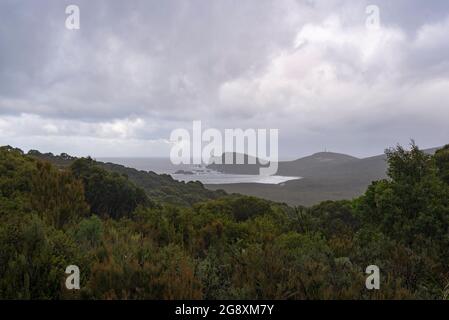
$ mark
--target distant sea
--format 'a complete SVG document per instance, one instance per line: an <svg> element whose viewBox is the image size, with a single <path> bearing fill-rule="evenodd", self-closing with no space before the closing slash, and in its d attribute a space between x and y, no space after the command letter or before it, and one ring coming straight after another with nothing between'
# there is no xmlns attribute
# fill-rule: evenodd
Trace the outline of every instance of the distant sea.
<svg viewBox="0 0 449 320"><path fill-rule="evenodd" d="M188 182L189 181L199 181L205 184L225 184L246 183L279 184L291 180L296 180L301 178L299 177L272 176L225 174L207 169L205 165L176 165L172 164L169 158L97 158L98 161L115 163L140 170L147 171L152 171L159 174L169 174L176 180ZM183 170L194 174L175 174L179 170Z"/></svg>

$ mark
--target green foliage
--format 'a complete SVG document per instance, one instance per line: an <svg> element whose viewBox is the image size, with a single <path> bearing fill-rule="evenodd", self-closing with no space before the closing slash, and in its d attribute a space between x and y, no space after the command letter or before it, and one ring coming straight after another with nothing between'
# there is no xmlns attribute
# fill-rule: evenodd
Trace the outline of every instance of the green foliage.
<svg viewBox="0 0 449 320"><path fill-rule="evenodd" d="M102 164L89 159L75 159L67 155L57 156L57 167L35 159L54 161L55 156L32 151L28 156L11 147L0 148L0 298L7 299L341 299L433 299L448 298L449 260L446 254L449 243L449 217L448 146L431 156L424 154L413 144L410 152L401 147L387 151L389 166L388 179L374 182L362 197L349 201L327 201L310 208L300 207L295 208L252 197L209 192L199 183L182 184L152 173L145 173L110 164ZM72 264L79 265L81 272L81 291L70 292L64 288L65 268ZM381 291L368 291L365 287L365 268L373 263L381 268Z"/></svg>
<svg viewBox="0 0 449 320"><path fill-rule="evenodd" d="M153 172L147 172L125 167L124 166L110 163L97 163L98 166L109 172L116 173L125 176L133 183L143 189L150 198L155 202L162 205L170 204L180 206L191 206L198 202L205 201L212 199L217 199L227 194L223 191L212 191L205 188L201 182L182 182L174 180L170 175L164 174L159 175Z"/></svg>
<svg viewBox="0 0 449 320"><path fill-rule="evenodd" d="M60 299L63 295L62 284L65 267L71 264L83 265L83 261L80 258L80 254L73 242L67 235L48 226L35 214L25 220L12 217L8 221L4 221L0 227L0 241L2 248L0 252L0 298L5 299Z"/></svg>
<svg viewBox="0 0 449 320"><path fill-rule="evenodd" d="M36 162L37 171L32 175L31 182L31 204L35 210L39 213L41 217L54 227L61 228L67 223L76 221L88 214L89 208L85 200L84 189L81 181L75 178L71 172L57 170L48 163Z"/></svg>
<svg viewBox="0 0 449 320"><path fill-rule="evenodd" d="M74 176L83 181L86 195L86 199L90 207L92 213L104 217L121 218L131 213L140 205L150 205L152 204L143 190L128 181L127 177L114 173L110 173L100 167L91 159L79 159L72 163L70 168Z"/></svg>
<svg viewBox="0 0 449 320"><path fill-rule="evenodd" d="M438 170L438 173L442 180L447 184L449 184L449 145L446 145L445 147L437 151L434 158L435 158L435 162Z"/></svg>
<svg viewBox="0 0 449 320"><path fill-rule="evenodd" d="M90 248L90 247L94 248L101 244L103 235L103 227L102 222L99 217L94 215L89 218L83 219L78 225L74 237L77 242L85 248Z"/></svg>

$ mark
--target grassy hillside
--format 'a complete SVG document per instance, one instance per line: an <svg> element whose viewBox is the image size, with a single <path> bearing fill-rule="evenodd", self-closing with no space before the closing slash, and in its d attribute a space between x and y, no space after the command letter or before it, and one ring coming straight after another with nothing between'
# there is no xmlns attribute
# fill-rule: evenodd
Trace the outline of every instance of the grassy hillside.
<svg viewBox="0 0 449 320"><path fill-rule="evenodd" d="M196 202L219 198L227 194L222 190L212 191L207 189L199 182L190 182L186 183L181 181L174 180L170 175L163 174L159 174L149 171L138 170L121 165L110 163L95 161L96 165L108 171L124 176L132 182L141 188L157 203L169 203L175 205L179 205L190 206ZM28 155L37 159L49 162L61 168L66 168L73 164L77 159L66 154L54 155L50 153L44 154L32 149Z"/></svg>

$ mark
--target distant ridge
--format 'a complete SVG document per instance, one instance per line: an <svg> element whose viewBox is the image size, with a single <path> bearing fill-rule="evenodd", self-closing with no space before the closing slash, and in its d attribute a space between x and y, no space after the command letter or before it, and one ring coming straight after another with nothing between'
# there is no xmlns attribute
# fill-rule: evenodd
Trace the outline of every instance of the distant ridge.
<svg viewBox="0 0 449 320"><path fill-rule="evenodd" d="M358 158L349 155L331 152L320 152L312 155L291 161L280 161L279 164L278 175L291 176L303 176L304 173L315 168L319 169L323 166L336 165L358 160ZM259 158L249 156L245 154L229 153L224 153L221 157L221 164L217 164L213 163L208 165L207 168L224 173L233 174L246 174L250 175L259 174L259 168L264 167L268 165L262 165ZM233 164L224 164L226 155L227 156L233 159ZM238 156L242 157L244 160L244 164L237 164L236 160ZM249 164L251 159L254 164Z"/></svg>
<svg viewBox="0 0 449 320"><path fill-rule="evenodd" d="M332 168L332 167L356 162L361 159L348 155L339 153L329 152L320 152L312 155L291 161L279 162L278 175L306 177L314 175L319 172L324 168Z"/></svg>
<svg viewBox="0 0 449 320"><path fill-rule="evenodd" d="M291 205L301 205L310 206L326 200L332 200L351 199L362 194L370 184L374 181L386 178L387 165L385 154L361 159L349 155L331 152L320 152L309 156L290 161L279 162L277 175L302 177L304 179L293 180L277 185L237 184L205 185L208 189L215 190L222 189L230 193L239 193L287 203ZM240 174L257 174L254 168L246 170L247 165L217 165L216 170L227 173L235 173L237 169ZM434 154L438 147L422 150L429 154Z"/></svg>

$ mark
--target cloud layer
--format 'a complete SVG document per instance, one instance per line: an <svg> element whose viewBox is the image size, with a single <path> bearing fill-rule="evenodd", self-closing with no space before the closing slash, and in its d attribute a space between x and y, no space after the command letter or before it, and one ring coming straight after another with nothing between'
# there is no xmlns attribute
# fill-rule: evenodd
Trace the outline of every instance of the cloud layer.
<svg viewBox="0 0 449 320"><path fill-rule="evenodd" d="M280 128L280 156L293 157L327 149L361 156L380 153L386 147L415 138L424 148L449 143L449 105L449 4L445 1L434 1L424 6L418 1L379 1L381 23L378 29L365 28L367 3L350 1L293 1L140 1L78 1L81 13L81 29L74 32L64 27L66 2L48 0L38 2L2 1L0 7L0 143L57 152L99 156L168 156L170 145L167 140L171 130L181 127L189 128L193 120L202 120L205 126L220 128Z"/></svg>

